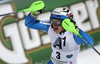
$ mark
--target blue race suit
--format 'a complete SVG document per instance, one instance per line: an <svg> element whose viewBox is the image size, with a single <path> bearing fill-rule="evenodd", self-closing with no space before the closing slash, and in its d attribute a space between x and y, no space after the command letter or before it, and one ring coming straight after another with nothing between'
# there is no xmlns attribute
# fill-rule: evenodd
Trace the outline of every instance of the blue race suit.
<svg viewBox="0 0 100 64"><path fill-rule="evenodd" d="M25 25L29 28L40 30L42 30L46 31L49 35L50 37L52 50L53 50L51 55L51 59L48 64L60 64L58 63L65 64L70 64L72 62L73 64L77 64L77 59L76 61L77 57L79 50L80 44L82 43L88 46L89 46L85 41L78 36L72 33L67 31L63 34L56 34L53 30L53 29L50 24L44 24L44 21L40 20L36 20L36 19L31 17L30 14L28 14L25 20ZM79 32L83 37L84 38L92 45L94 44L94 41L92 37L88 34L84 32L80 29L79 28ZM63 42L66 44L68 45L62 45L62 41ZM69 55L72 56L70 60L67 58L70 58ZM58 56L55 55L58 54ZM48 21L50 21L49 19ZM65 38L65 42L64 40ZM60 56L61 54L61 58ZM61 43L58 43L59 42ZM70 61L71 59L71 62Z"/></svg>

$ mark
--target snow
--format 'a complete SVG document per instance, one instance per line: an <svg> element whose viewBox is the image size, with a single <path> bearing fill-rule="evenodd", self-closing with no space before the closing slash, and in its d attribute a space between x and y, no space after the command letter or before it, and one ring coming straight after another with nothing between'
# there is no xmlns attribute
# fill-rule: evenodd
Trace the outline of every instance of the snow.
<svg viewBox="0 0 100 64"><path fill-rule="evenodd" d="M79 53L78 59L78 63L76 64L100 64L100 55L95 52L92 48L88 48L88 49L83 51ZM100 44L94 47L97 49L100 53Z"/></svg>

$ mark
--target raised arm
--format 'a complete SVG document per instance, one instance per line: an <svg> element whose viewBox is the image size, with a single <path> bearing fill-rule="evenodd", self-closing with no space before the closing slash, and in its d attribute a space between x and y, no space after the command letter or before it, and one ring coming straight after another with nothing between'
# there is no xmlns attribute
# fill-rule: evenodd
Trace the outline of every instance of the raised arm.
<svg viewBox="0 0 100 64"><path fill-rule="evenodd" d="M25 25L29 28L40 30L44 30L44 31L48 32L49 25L41 23L41 20L36 20L37 15L41 13L45 10L45 6L43 2L44 1L36 1L38 2L34 3L31 10L32 10L27 16L25 20ZM43 20L42 22L44 22Z"/></svg>
<svg viewBox="0 0 100 64"><path fill-rule="evenodd" d="M79 29L78 27L75 27L76 25L70 19L65 19L63 20L62 25L65 30L69 31L69 32L72 32L74 36L74 39L75 39L76 43L79 44L82 43L88 46L90 45L93 45L94 41L93 38L90 35L82 31L81 29ZM87 44L87 43L89 43ZM90 44L88 45L88 44ZM74 34L75 34L75 35Z"/></svg>
<svg viewBox="0 0 100 64"><path fill-rule="evenodd" d="M79 28L79 32L83 37L83 38L87 41L92 45L94 44L94 41L92 37L88 34L84 32L80 29ZM73 35L75 40L77 44L78 44L82 43L88 46L89 46L83 39L78 36L74 34Z"/></svg>
<svg viewBox="0 0 100 64"><path fill-rule="evenodd" d="M46 24L43 24L44 21L40 20L36 20L35 17L31 17L31 14L28 14L25 20L25 26L28 26L26 27L39 30L43 30L47 32L48 32L48 29L50 25Z"/></svg>

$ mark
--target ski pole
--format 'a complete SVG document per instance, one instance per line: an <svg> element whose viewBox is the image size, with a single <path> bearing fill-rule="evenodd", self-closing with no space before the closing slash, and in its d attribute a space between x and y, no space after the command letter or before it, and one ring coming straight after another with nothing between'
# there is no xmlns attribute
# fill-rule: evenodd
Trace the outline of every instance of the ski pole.
<svg viewBox="0 0 100 64"><path fill-rule="evenodd" d="M100 54L90 43L83 38L82 38L92 49L100 55Z"/></svg>
<svg viewBox="0 0 100 64"><path fill-rule="evenodd" d="M100 54L89 42L85 40L81 34L79 34L79 33L75 28L74 24L69 20L71 19L65 19L64 21L63 19L62 25L64 29L75 34L76 34L86 42L94 51L100 55Z"/></svg>
<svg viewBox="0 0 100 64"><path fill-rule="evenodd" d="M35 1L37 2L33 2L32 4L29 8L21 10L8 13L2 14L0 16L3 16L13 14L23 12L33 11L37 11L43 9L45 5L44 5L43 1Z"/></svg>
<svg viewBox="0 0 100 64"><path fill-rule="evenodd" d="M100 55L100 54L91 44L87 41L79 34L77 35L79 36L91 47L94 51Z"/></svg>

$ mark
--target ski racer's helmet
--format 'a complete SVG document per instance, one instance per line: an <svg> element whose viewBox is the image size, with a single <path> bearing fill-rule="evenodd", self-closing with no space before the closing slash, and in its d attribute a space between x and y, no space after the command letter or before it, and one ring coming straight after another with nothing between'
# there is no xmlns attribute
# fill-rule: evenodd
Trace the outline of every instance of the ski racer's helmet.
<svg viewBox="0 0 100 64"><path fill-rule="evenodd" d="M51 25L54 24L58 26L61 25L62 21L67 18L72 19L73 17L73 16L70 10L66 7L58 7L60 8L55 8L52 12L50 17L51 23ZM52 22L53 19L57 19L57 21L54 21ZM59 21L60 21L60 22L59 23Z"/></svg>

